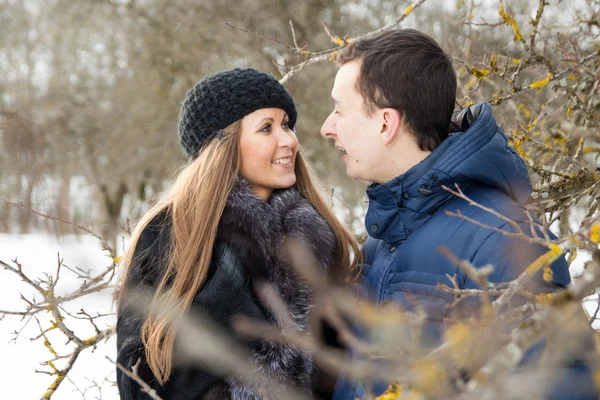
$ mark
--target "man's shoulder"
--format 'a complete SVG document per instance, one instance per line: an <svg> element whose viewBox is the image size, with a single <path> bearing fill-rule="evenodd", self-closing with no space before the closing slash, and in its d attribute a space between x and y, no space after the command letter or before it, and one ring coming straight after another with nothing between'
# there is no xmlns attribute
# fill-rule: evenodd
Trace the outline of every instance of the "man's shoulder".
<svg viewBox="0 0 600 400"><path fill-rule="evenodd" d="M455 197L446 203L436 214L436 218L461 218L453 215L459 213L464 216L478 222L495 227L499 227L507 223L506 218L519 223L529 221L525 207L519 204L508 195L502 191L485 185L474 185L464 190L464 194L475 204L472 204L463 198Z"/></svg>
<svg viewBox="0 0 600 400"><path fill-rule="evenodd" d="M483 185L464 188L464 194L478 205L473 205L469 201L456 197L450 200L436 211L429 221L411 235L406 243L406 249L411 251L410 255L420 261L433 259L439 263L438 250L442 246L446 247L456 255L465 259L471 259L486 241L505 243L505 239L497 242L496 238L503 238L503 231L512 231L513 227L509 220L518 223L524 232L530 232L530 221L525 208L501 191Z"/></svg>

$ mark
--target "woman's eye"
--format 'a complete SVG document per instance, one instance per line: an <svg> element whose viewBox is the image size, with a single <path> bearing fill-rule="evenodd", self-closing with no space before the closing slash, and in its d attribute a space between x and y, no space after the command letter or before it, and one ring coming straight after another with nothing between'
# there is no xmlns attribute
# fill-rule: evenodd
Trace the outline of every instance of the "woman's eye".
<svg viewBox="0 0 600 400"><path fill-rule="evenodd" d="M271 124L269 124L265 125L262 129L261 127L260 132L270 132L271 130Z"/></svg>

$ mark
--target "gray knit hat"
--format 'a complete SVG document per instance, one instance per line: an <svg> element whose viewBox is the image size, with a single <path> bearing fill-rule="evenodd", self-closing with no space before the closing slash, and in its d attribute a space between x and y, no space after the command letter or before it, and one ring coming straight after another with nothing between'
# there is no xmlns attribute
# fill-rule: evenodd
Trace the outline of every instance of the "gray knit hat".
<svg viewBox="0 0 600 400"><path fill-rule="evenodd" d="M182 104L179 120L179 139L186 155L190 159L195 159L203 147L211 140L218 135L221 130L251 113L262 108L279 108L287 112L289 119L289 126L294 129L297 117L297 113L294 101L286 88L270 75L254 69L235 69L223 71L204 78L188 91Z"/></svg>

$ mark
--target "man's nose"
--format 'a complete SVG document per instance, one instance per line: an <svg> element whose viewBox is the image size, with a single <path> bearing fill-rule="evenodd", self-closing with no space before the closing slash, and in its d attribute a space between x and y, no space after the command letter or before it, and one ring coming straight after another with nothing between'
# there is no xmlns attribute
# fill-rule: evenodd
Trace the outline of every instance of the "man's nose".
<svg viewBox="0 0 600 400"><path fill-rule="evenodd" d="M326 138L333 138L338 135L336 135L335 123L333 120L333 113L327 117L327 118L323 124L320 131L321 135Z"/></svg>

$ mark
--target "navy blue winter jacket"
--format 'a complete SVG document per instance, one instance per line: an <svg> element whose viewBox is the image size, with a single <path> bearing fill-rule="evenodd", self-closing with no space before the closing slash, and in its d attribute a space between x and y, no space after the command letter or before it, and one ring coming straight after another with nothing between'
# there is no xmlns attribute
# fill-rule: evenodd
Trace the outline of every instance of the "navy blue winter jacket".
<svg viewBox="0 0 600 400"><path fill-rule="evenodd" d="M468 260L477 268L491 263L495 268L489 280L494 283L505 282L515 279L533 260L549 250L544 246L531 244L457 217L447 215L445 211L458 212L471 219L502 230L514 231L509 223L445 191L441 185L454 189L456 183L468 197L480 204L521 223L525 232L530 232L530 224L523 205L530 195L532 190L526 166L523 161L508 144L506 136L493 118L491 107L486 103L478 103L454 116L452 125L457 131L453 133L425 159L402 175L382 184L371 184L367 190L369 206L366 218L366 228L369 236L363 248L365 259L361 288L379 307L392 300L410 311L416 302L423 308L432 322L430 336L439 338L446 307L452 302L452 294L438 289L437 283L453 286L446 275L455 276L462 289L479 287L455 264L439 251L443 245L460 259ZM545 282L540 275L530 286L530 290L547 291L569 284L570 278L567 264L562 256L552 265L554 282ZM361 384L340 378L334 394L334 400L348 400L362 397L365 388ZM381 385L375 392L382 392L387 385Z"/></svg>

